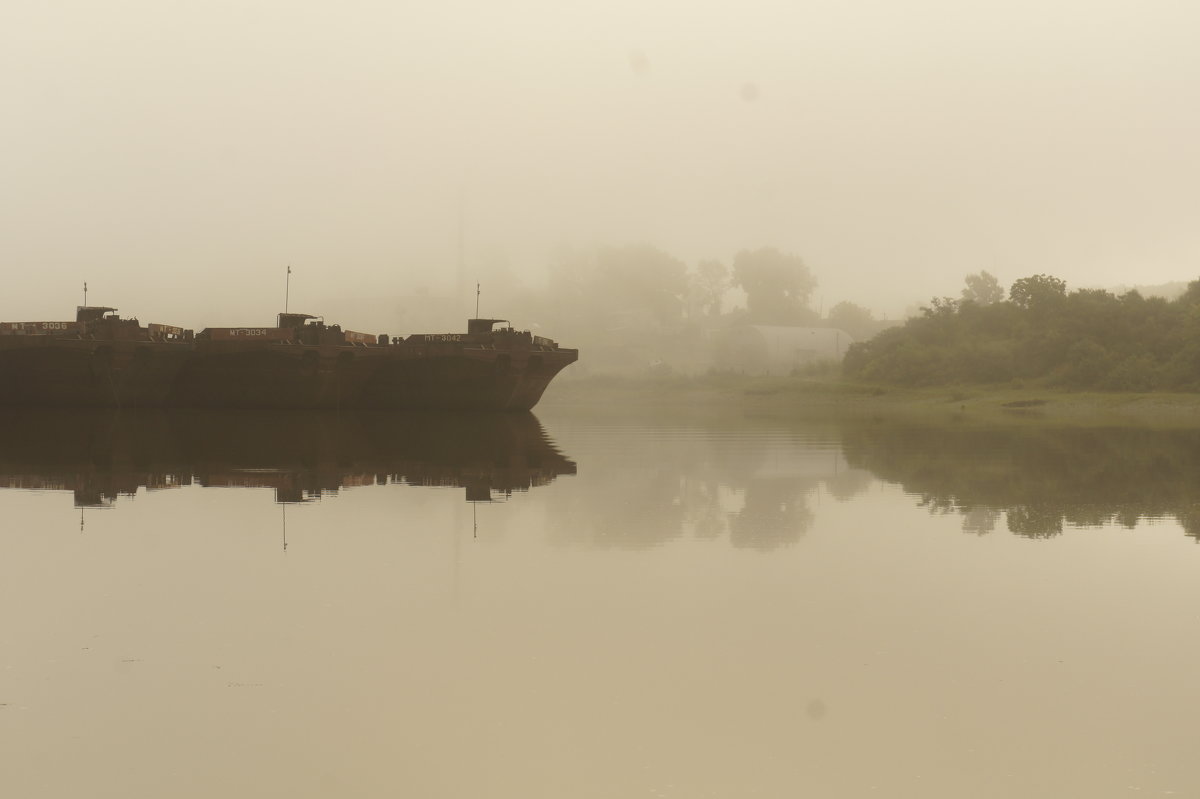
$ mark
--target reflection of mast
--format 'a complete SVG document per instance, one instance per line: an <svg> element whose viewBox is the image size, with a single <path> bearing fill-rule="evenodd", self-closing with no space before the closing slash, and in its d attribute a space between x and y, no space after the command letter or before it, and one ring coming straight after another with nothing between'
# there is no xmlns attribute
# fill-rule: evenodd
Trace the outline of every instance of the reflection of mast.
<svg viewBox="0 0 1200 799"><path fill-rule="evenodd" d="M454 523L451 528L452 532L452 594L453 604L456 609L460 606L460 588L461 548L459 531L460 527L459 523L461 510L461 504L455 506L454 517Z"/></svg>
<svg viewBox="0 0 1200 799"><path fill-rule="evenodd" d="M455 511L455 523L453 527L453 594L454 604L456 608L460 605L461 598L460 591L461 556L461 544L459 530L462 526L458 523L459 511ZM472 513L473 539L477 538L477 502L471 501ZM462 508L459 504L456 508Z"/></svg>
<svg viewBox="0 0 1200 799"><path fill-rule="evenodd" d="M283 550L286 555L288 545L286 535L286 503L281 503L282 513L282 530Z"/></svg>
<svg viewBox="0 0 1200 799"><path fill-rule="evenodd" d="M81 513L80 518L80 533L82 534L84 530L84 509L82 506L80 509Z"/></svg>

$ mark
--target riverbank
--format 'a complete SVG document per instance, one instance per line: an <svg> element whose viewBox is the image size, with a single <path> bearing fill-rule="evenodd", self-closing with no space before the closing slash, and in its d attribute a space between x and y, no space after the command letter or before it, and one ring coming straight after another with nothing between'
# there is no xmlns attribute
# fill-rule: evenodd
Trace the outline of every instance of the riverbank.
<svg viewBox="0 0 1200 799"><path fill-rule="evenodd" d="M1075 392L1041 387L983 386L949 386L910 388L853 383L837 379L819 379L795 377L752 377L736 375L707 375L703 376L631 377L602 376L558 380L551 386L539 408L580 407L638 409L661 412L733 409L784 416L866 416L952 418L957 420L1002 421L1042 420L1059 423L1200 426L1200 394L1161 393Z"/></svg>

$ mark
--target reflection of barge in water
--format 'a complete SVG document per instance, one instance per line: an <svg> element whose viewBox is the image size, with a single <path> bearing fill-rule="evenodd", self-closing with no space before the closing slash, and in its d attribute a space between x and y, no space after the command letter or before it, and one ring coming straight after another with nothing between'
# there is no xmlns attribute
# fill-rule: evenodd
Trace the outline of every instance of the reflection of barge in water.
<svg viewBox="0 0 1200 799"><path fill-rule="evenodd" d="M416 334L401 338L353 332L306 314L280 314L275 327L208 328L197 334L183 328L119 318L111 307L79 307L75 322L0 322L0 404L71 407L160 407L313 409L319 408L529 410L538 402L553 376L578 358L577 350L561 348L553 340L498 324L505 320L469 319L467 333Z"/></svg>
<svg viewBox="0 0 1200 799"><path fill-rule="evenodd" d="M533 414L468 414L359 412L340 414L314 412L160 411L114 414L98 411L31 411L12 409L0 414L0 487L73 491L77 507L110 505L119 495L184 486L274 488L278 502L299 502L354 486L385 484L464 487L468 501L488 501L495 493L508 494L548 484L560 475L575 474L575 464L558 452Z"/></svg>

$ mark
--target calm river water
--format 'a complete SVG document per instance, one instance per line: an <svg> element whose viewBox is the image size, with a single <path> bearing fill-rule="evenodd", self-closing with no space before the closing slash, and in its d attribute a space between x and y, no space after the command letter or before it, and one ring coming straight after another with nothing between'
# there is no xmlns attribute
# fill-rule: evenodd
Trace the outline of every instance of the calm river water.
<svg viewBox="0 0 1200 799"><path fill-rule="evenodd" d="M678 414L636 415L551 407L531 417L3 414L0 426L0 792L9 797L583 797L1198 797L1200 770L1192 740L1200 703L1200 433L1174 431L799 421Z"/></svg>

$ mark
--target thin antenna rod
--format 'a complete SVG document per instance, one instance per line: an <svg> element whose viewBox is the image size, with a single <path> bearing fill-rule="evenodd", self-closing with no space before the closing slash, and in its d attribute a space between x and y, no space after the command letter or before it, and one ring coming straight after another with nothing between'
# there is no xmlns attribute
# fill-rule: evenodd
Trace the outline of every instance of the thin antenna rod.
<svg viewBox="0 0 1200 799"><path fill-rule="evenodd" d="M476 311L475 318L479 318L479 305L480 289L480 285L481 284L477 283L477 290Z"/></svg>
<svg viewBox="0 0 1200 799"><path fill-rule="evenodd" d="M288 309L290 290L290 275L292 271L289 263L287 267L287 274L285 282L285 315L288 311Z"/></svg>
<svg viewBox="0 0 1200 799"><path fill-rule="evenodd" d="M87 296L88 288L86 280L83 285L83 306L87 308Z"/></svg>

